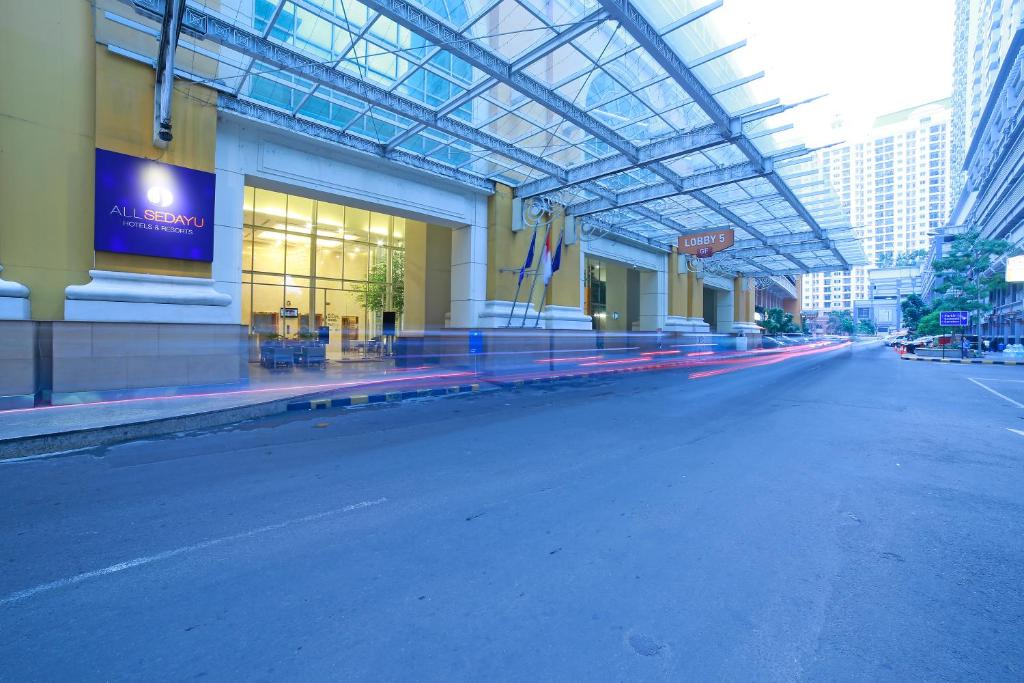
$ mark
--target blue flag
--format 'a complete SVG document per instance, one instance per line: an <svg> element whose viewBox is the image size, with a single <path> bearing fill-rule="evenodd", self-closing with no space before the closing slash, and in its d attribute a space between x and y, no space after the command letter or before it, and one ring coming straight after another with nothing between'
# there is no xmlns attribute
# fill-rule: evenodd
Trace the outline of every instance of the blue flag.
<svg viewBox="0 0 1024 683"><path fill-rule="evenodd" d="M559 241L555 250L552 261L551 272L553 273L558 270L560 266L560 262L562 247L562 242L564 235L564 231L560 236Z"/></svg>
<svg viewBox="0 0 1024 683"><path fill-rule="evenodd" d="M519 271L518 284L521 285L527 269L531 267L533 262L536 236L536 230L534 232L525 262Z"/></svg>

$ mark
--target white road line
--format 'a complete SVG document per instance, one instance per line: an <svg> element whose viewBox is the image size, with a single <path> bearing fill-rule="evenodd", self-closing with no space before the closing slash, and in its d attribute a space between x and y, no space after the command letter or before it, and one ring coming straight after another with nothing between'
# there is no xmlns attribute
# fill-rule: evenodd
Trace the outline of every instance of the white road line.
<svg viewBox="0 0 1024 683"><path fill-rule="evenodd" d="M972 378L966 378L970 381L989 392L1005 400L1018 408L1024 409L1024 405L985 385Z"/></svg>
<svg viewBox="0 0 1024 683"><path fill-rule="evenodd" d="M0 600L0 606L16 603L44 592L79 583L86 580L120 572L132 568L168 559L228 542L243 539L295 525L316 521L329 517L380 504L388 500L384 497L370 501L364 501L339 508L253 529L247 531L186 546L148 556L137 558L99 569L79 574L43 584L8 595Z"/></svg>
<svg viewBox="0 0 1024 683"><path fill-rule="evenodd" d="M1008 430L1021 436L1024 436L1024 431L1011 428L1007 428Z"/></svg>

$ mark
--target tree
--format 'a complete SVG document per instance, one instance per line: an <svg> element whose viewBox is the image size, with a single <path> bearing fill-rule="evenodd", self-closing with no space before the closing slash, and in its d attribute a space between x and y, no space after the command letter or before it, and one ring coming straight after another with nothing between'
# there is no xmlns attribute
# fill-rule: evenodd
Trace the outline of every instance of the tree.
<svg viewBox="0 0 1024 683"><path fill-rule="evenodd" d="M921 317L916 327L915 332L920 336L926 336L939 335L943 334L944 330L939 324L939 311L933 311Z"/></svg>
<svg viewBox="0 0 1024 683"><path fill-rule="evenodd" d="M400 315L404 309L404 279L405 257L404 250L393 250L392 255L391 308L387 309L387 297L388 283L387 262L383 259L378 260L371 266L368 277L368 283L356 287L356 296L359 303L368 310L377 313L387 310L393 310Z"/></svg>
<svg viewBox="0 0 1024 683"><path fill-rule="evenodd" d="M875 324L870 320L865 319L858 321L857 330L858 334L871 335L875 335L877 331Z"/></svg>
<svg viewBox="0 0 1024 683"><path fill-rule="evenodd" d="M900 254L896 256L894 263L895 267L908 267L915 266L922 262L927 255L927 250L923 249L919 249L913 251Z"/></svg>
<svg viewBox="0 0 1024 683"><path fill-rule="evenodd" d="M793 315L779 308L770 308L765 312L761 325L765 330L765 333L769 335L776 335L782 333L793 333L798 331L798 327L794 322Z"/></svg>
<svg viewBox="0 0 1024 683"><path fill-rule="evenodd" d="M845 334L849 335L854 334L855 326L852 314L848 309L843 311L834 311L829 313L829 316L827 328L830 334Z"/></svg>
<svg viewBox="0 0 1024 683"><path fill-rule="evenodd" d="M1003 273L998 269L989 272L993 259L1009 251L1010 245L1006 240L983 240L977 231L970 231L957 236L952 243L948 255L933 261L933 267L936 277L942 284L935 288L942 296L935 308L937 310L965 310L973 312L976 324L983 314L991 310L988 298L991 291L1004 285Z"/></svg>
<svg viewBox="0 0 1024 683"><path fill-rule="evenodd" d="M893 255L889 252L881 252L876 257L876 268L891 268L894 263Z"/></svg>
<svg viewBox="0 0 1024 683"><path fill-rule="evenodd" d="M902 317L903 325L911 330L916 330L921 318L930 312L930 306L917 294L911 294L904 299L901 303Z"/></svg>

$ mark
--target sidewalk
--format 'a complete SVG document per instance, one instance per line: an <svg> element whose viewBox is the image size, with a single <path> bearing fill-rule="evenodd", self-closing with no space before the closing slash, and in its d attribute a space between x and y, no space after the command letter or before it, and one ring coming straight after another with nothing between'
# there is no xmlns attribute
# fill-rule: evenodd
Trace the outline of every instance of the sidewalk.
<svg viewBox="0 0 1024 683"><path fill-rule="evenodd" d="M183 394L119 399L76 404L8 410L0 412L0 459L45 452L54 452L221 425L285 412L293 401L327 395L361 397L377 393L401 391L414 386L421 388L460 386L473 378L472 372L437 368L397 369L371 369L328 366L328 371L316 373L297 372L263 377L258 369L247 387L226 389L207 387Z"/></svg>
<svg viewBox="0 0 1024 683"><path fill-rule="evenodd" d="M552 381L589 378L636 371L712 367L733 363L770 361L772 357L825 350L818 344L787 349L711 352L668 349L626 354L615 351L586 356L568 355L543 362L504 367L500 372L479 375L470 370L432 366L407 369L329 365L326 371L298 371L268 375L257 369L246 388L189 388L190 393L130 398L0 411L0 460L25 456L60 452L231 424L292 411L305 411L475 392Z"/></svg>

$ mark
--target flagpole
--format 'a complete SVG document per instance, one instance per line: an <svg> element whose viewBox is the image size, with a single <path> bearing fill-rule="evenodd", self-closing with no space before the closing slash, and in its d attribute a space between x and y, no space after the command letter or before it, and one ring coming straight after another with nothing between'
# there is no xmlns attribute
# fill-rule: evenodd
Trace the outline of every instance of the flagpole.
<svg viewBox="0 0 1024 683"><path fill-rule="evenodd" d="M546 296L546 293L548 289L548 283L545 283L540 306L537 311L537 315L535 321L534 328L539 327L539 320Z"/></svg>
<svg viewBox="0 0 1024 683"><path fill-rule="evenodd" d="M543 260L543 246L542 248L541 258L539 259L537 268L534 270L534 274L532 278L530 291L528 297L521 324L521 328L525 327L528 314L529 304L532 303L532 297L534 292L538 274L540 273L541 264ZM546 233L544 243L546 246L551 230L551 223L549 222Z"/></svg>
<svg viewBox="0 0 1024 683"><path fill-rule="evenodd" d="M546 298L546 294L548 290L549 284L554 275L554 270L553 268L548 280L544 286L544 290L541 301L541 305L538 309L534 327L539 327L539 321L543 307L545 304ZM560 236L557 249L560 257L560 254L562 246L562 240L564 237L564 225ZM551 254L552 263L554 259L554 254Z"/></svg>
<svg viewBox="0 0 1024 683"><path fill-rule="evenodd" d="M509 318L506 327L511 328L512 321L520 292L523 278L526 273L526 269L532 261L536 235L536 227L534 227L533 234L526 261L525 260L524 265L520 270L515 297L511 308ZM527 308L528 311L528 303Z"/></svg>
<svg viewBox="0 0 1024 683"><path fill-rule="evenodd" d="M522 282L522 278L520 278L517 287L514 300L511 308L509 318L506 327L511 327L512 321L520 292Z"/></svg>

